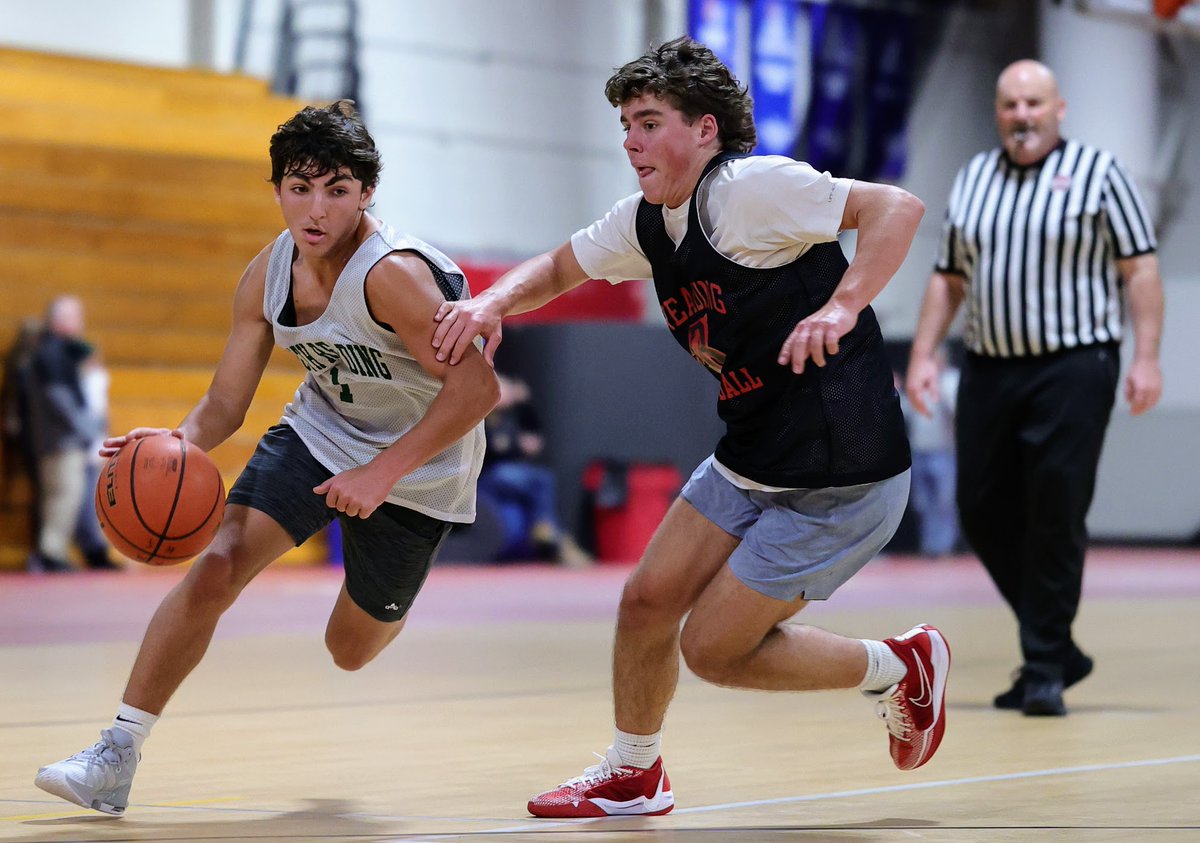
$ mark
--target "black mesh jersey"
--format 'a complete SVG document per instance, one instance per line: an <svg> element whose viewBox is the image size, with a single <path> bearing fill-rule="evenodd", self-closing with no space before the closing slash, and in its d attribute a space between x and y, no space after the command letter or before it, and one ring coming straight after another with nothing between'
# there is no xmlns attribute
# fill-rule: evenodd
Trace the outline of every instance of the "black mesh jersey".
<svg viewBox="0 0 1200 843"><path fill-rule="evenodd" d="M797 323L827 303L848 265L837 242L816 244L794 262L777 268L746 268L714 250L700 226L694 190L686 233L677 249L666 230L661 207L643 199L635 216L638 242L650 262L660 306L675 340L721 381L717 410L727 429L714 451L717 459L733 472L764 485L801 488L844 486L884 480L909 468L911 461L903 418L877 319L869 306L860 313L855 327L841 339L839 353L828 357L825 368L809 363L800 376L777 362L779 350ZM706 167L701 180L715 167L741 155L728 153L716 156Z"/></svg>

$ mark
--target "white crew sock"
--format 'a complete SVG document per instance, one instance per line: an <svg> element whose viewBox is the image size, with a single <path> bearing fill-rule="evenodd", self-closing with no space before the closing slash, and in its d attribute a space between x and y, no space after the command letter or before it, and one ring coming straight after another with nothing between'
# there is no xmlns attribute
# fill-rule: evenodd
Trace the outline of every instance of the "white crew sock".
<svg viewBox="0 0 1200 843"><path fill-rule="evenodd" d="M878 693L886 690L904 678L907 672L907 668L903 661L881 640L860 639L866 650L868 664L864 678L857 687L864 692Z"/></svg>
<svg viewBox="0 0 1200 843"><path fill-rule="evenodd" d="M613 747L625 765L642 769L647 769L651 767L661 754L661 730L651 735L639 735L627 733L615 728Z"/></svg>
<svg viewBox="0 0 1200 843"><path fill-rule="evenodd" d="M116 733L116 737L121 738L122 734L127 735L137 754L140 755L143 744L148 737L153 726L160 717L121 702L113 722L113 728Z"/></svg>

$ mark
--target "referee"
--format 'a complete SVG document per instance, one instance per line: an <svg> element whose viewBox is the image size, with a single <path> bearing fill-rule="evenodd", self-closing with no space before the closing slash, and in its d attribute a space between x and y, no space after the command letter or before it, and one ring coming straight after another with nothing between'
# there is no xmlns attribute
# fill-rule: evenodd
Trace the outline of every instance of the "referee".
<svg viewBox="0 0 1200 843"><path fill-rule="evenodd" d="M1004 69L997 82L996 117L1002 147L977 154L959 171L953 185L936 264L923 301L906 378L908 395L916 410L928 414L927 398L937 396L937 350L964 299L966 357L957 407L958 505L964 533L1017 618L1024 663L1010 689L994 698L997 708L1022 710L1026 715L1064 715L1063 690L1089 675L1094 663L1072 640L1071 627L1078 608L1087 538L1085 519L1092 499L1099 458L1119 379L1119 348L1127 302L1135 340L1133 361L1125 380L1125 396L1135 416L1153 408L1161 394L1159 347L1163 317L1163 295L1151 222L1131 179L1110 153L1060 136L1065 107L1052 72L1040 63L1024 59Z"/></svg>

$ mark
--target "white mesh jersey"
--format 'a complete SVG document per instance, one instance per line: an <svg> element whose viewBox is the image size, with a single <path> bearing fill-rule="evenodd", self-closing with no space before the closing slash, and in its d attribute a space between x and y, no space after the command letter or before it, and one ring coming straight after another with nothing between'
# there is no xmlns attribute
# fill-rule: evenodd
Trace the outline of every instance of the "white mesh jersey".
<svg viewBox="0 0 1200 843"><path fill-rule="evenodd" d="M313 456L334 474L366 464L418 423L442 387L441 381L427 373L396 335L373 320L365 299L365 276L378 261L394 251L413 252L425 261L448 301L471 297L463 273L447 256L416 238L400 235L384 223L358 248L338 278L325 312L312 323L294 327L281 324L280 316L291 297L294 240L286 229L275 240L267 267L263 313L272 326L276 344L294 353L308 372L280 420L294 429ZM450 522L469 523L475 519L475 491L485 449L482 421L471 432L396 483L386 501Z"/></svg>

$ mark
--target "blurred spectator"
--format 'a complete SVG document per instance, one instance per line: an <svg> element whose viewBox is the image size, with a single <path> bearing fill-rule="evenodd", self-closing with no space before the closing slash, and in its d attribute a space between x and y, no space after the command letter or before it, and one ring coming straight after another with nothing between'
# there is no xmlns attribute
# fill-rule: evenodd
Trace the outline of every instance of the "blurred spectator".
<svg viewBox="0 0 1200 843"><path fill-rule="evenodd" d="M495 508L502 522L504 538L496 561L533 559L579 566L590 560L559 524L555 475L551 469L537 462L544 448L540 421L530 399L529 386L521 379L500 375L500 402L485 420L487 446L484 463L478 486L479 498Z"/></svg>
<svg viewBox="0 0 1200 843"><path fill-rule="evenodd" d="M38 536L40 522L37 471L27 397L30 358L42 330L41 321L35 318L28 318L22 321L18 334L4 357L3 380L0 384L0 411L2 415L0 450L0 477L3 483L5 506L11 505L14 491L21 485L19 481L23 478L29 493L27 519L32 536Z"/></svg>
<svg viewBox="0 0 1200 843"><path fill-rule="evenodd" d="M944 349L939 349L935 354L939 366L937 399L927 402L930 416L915 411L904 392L902 384L898 388L908 427L912 459L912 483L910 500L918 520L918 551L921 555L937 557L953 553L959 544L959 527L955 493L956 462L954 432L955 407L960 371L948 363Z"/></svg>
<svg viewBox="0 0 1200 843"><path fill-rule="evenodd" d="M39 524L35 549L27 560L30 571L60 572L73 570L67 558L71 542L77 542L87 565L93 568L115 568L108 556L107 547L98 533L77 532L81 508L88 497L88 450L104 429L87 403L83 382L83 369L93 354L92 346L83 340L84 316L82 301L73 296L58 296L48 305L45 329L40 334L28 358L25 376L18 379L23 388L23 398L29 409L30 444L37 463Z"/></svg>
<svg viewBox="0 0 1200 843"><path fill-rule="evenodd" d="M92 441L88 445L85 452L84 491L78 512L74 533L74 541L84 554L85 563L91 569L116 569L121 567L113 562L108 552L108 544L100 528L92 492L97 486L102 468L106 461L99 452L108 431L108 418L110 375L98 354L94 354L82 366L81 381L86 406L90 417L89 423L94 432Z"/></svg>

